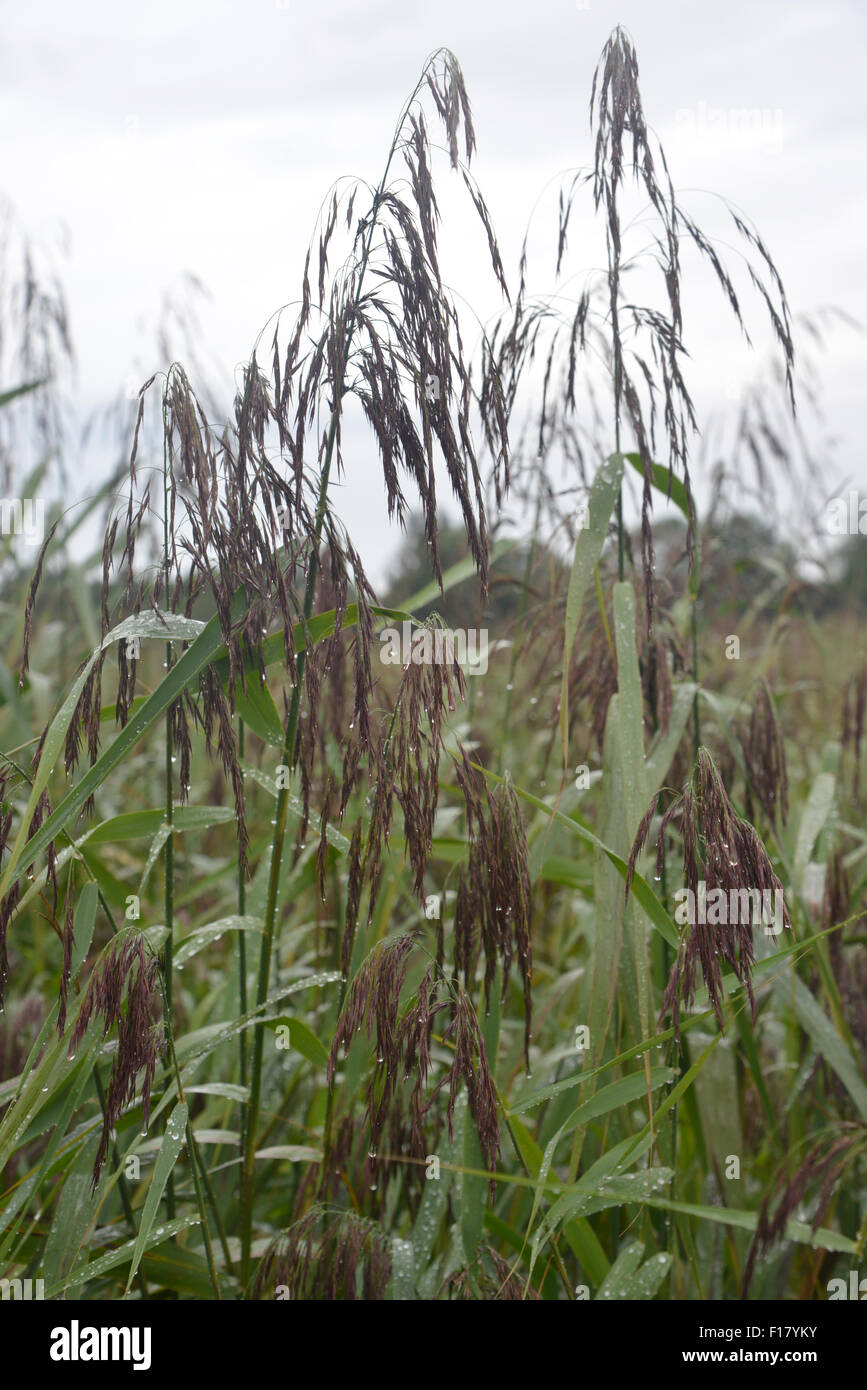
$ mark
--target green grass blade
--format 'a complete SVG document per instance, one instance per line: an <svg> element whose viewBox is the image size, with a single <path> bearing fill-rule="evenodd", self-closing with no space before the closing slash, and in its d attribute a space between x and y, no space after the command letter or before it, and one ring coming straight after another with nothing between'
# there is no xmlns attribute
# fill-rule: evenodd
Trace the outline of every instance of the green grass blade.
<svg viewBox="0 0 867 1390"><path fill-rule="evenodd" d="M147 1248L152 1228L164 1190L185 1141L189 1109L187 1103L179 1103L169 1117L149 1187L133 1252L126 1288L128 1293L142 1257Z"/></svg>
<svg viewBox="0 0 867 1390"><path fill-rule="evenodd" d="M572 654L577 634L584 597L601 554L619 491L623 473L623 455L613 453L599 468L591 487L588 505L588 525L579 530L568 585L564 634L564 649L560 704L560 726L564 767L568 761L569 699L568 692L568 676Z"/></svg>

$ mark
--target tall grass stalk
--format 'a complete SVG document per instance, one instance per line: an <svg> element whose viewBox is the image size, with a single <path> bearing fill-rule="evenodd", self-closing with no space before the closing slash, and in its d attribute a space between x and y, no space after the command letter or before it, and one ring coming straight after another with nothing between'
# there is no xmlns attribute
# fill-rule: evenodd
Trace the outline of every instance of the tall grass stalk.
<svg viewBox="0 0 867 1390"><path fill-rule="evenodd" d="M173 964L174 942L174 807L173 770L174 758L171 708L166 711L164 741L164 775L165 821L168 828L164 849L164 908L166 935L163 951L163 964L166 1040L169 1047L173 1050ZM170 583L169 534L170 519L169 506L169 466L167 444L167 417L164 397L162 409L164 443L163 448L163 578L167 606L169 601ZM166 1185L166 1211L169 1221L175 1217L175 1195L174 1174L172 1170ZM170 671L173 658L171 642L166 641L164 669Z"/></svg>
<svg viewBox="0 0 867 1390"><path fill-rule="evenodd" d="M262 1021L254 1030L251 1066L251 1082L241 1187L241 1281L245 1288L249 1282L255 1179L255 1158L261 1093L265 1027ZM268 995L282 860L290 792L284 785L278 792L257 984L256 1003L261 1009ZM306 624L312 616L318 575L319 552L328 504L328 492L345 382L341 375L333 384L333 404L330 417L324 461L320 475L312 539L308 553L302 620ZM360 297L377 223L379 206L385 190L405 118L426 79L424 72L404 108L391 145L383 174L372 201L362 245L361 258L350 275L350 290L347 297L344 363L348 360L355 329L354 309ZM302 650L297 657L297 672L285 725L281 761L289 769L295 768L302 683L306 661L306 650Z"/></svg>

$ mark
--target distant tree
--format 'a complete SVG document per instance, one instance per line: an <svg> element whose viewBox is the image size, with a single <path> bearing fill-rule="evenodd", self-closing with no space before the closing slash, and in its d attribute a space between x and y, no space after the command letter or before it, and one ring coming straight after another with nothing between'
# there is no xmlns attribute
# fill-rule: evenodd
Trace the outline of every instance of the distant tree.
<svg viewBox="0 0 867 1390"><path fill-rule="evenodd" d="M430 561L421 518L412 517L388 579L381 589L381 597L386 606L400 607L414 594L434 582L435 578ZM498 628L519 616L521 609L521 593L528 557L528 543L519 541L492 566L487 601L482 603L481 614L485 620ZM432 601L415 609L416 615L422 617L436 610L452 627L466 627L474 623L480 611L480 584L474 573L470 578L448 589L444 595L438 593ZM438 543L443 573L469 555L463 526L441 519L438 531Z"/></svg>
<svg viewBox="0 0 867 1390"><path fill-rule="evenodd" d="M829 586L825 593L825 608L845 607L860 614L867 610L867 540L860 535L854 535L846 538L840 547L833 566L836 582Z"/></svg>

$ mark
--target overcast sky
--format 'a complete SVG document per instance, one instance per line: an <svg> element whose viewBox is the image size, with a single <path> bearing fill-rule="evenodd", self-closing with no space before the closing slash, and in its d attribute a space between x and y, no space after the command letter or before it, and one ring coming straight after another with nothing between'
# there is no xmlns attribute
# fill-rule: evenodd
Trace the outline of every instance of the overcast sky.
<svg viewBox="0 0 867 1390"><path fill-rule="evenodd" d="M64 266L84 400L91 403L115 393L129 371L154 367L148 329L164 291L184 271L195 271L213 296L203 316L208 346L229 380L271 312L298 293L304 253L323 196L341 173L378 179L399 109L431 49L451 46L463 66L479 138L475 170L500 237L508 275L515 279L522 236L535 201L554 176L589 160L588 100L594 64L613 25L624 23L637 46L646 116L664 143L677 189L714 189L751 215L778 262L794 311L835 303L867 323L863 261L867 207L865 183L865 4L857 0L729 0L725 5L673 0L496 0L439 0L436 4L389 0L156 0L129 6L100 0L22 5L4 2L0 59L1 187L31 231L50 240L64 223L71 248ZM862 426L866 342L845 333L828 356L827 400L848 475L867 485ZM705 408L744 367L715 319L718 299L692 342L699 402ZM345 503L379 565L391 547L364 451L348 481ZM499 303L480 254L469 248L450 264L450 279L485 318ZM84 458L80 477L96 466Z"/></svg>

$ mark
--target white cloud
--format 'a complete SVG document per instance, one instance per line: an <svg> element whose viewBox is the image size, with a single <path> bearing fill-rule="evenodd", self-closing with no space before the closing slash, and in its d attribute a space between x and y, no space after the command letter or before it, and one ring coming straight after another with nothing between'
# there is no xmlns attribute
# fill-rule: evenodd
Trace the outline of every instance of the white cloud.
<svg viewBox="0 0 867 1390"><path fill-rule="evenodd" d="M51 0L38 6L6 8L0 88L0 128L15 135L4 142L3 189L37 231L63 218L73 239L67 276L83 396L91 402L119 387L136 353L136 322L153 315L162 290L182 269L198 272L213 294L206 325L211 345L231 373L271 311L297 294L305 249L321 200L334 179L346 171L377 179L398 111L430 49L447 41L464 65L479 138L476 169L514 277L527 216L551 176L591 158L587 113L592 69L610 28L622 19L637 44L648 120L668 142L675 185L720 190L757 223L788 279L794 308L837 302L867 321L862 256L864 215L863 10L858 3L791 3L787 0L695 6L668 0L594 0L586 10L570 0L443 0L437 3L271 0L160 0L143 7L82 0L73 7ZM363 543L382 553L381 509L364 482L373 452L364 448L349 488ZM483 250L456 247L451 278L487 315L498 303L483 269ZM845 391L835 393L845 441L853 451L864 347L853 338L843 352ZM722 371L715 335L691 344L710 383ZM753 138L730 114L750 109L775 113ZM539 280L551 286L555 228L550 219L537 238L548 259ZM730 112L714 129L708 111Z"/></svg>

